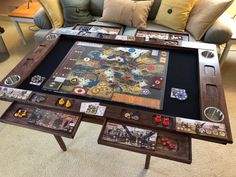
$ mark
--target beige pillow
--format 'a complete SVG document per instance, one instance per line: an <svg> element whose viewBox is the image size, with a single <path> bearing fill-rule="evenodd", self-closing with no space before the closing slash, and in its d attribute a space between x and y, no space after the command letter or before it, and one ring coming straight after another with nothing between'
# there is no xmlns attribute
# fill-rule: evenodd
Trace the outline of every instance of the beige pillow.
<svg viewBox="0 0 236 177"><path fill-rule="evenodd" d="M40 3L43 7L53 27L54 28L58 28L62 27L64 22L63 17L62 11L61 7L60 2L59 0L39 0Z"/></svg>
<svg viewBox="0 0 236 177"><path fill-rule="evenodd" d="M190 32L196 40L200 40L208 29L212 26L212 25L223 12L232 4L233 0L198 0L195 5L191 12L187 23L186 30Z"/></svg>
<svg viewBox="0 0 236 177"><path fill-rule="evenodd" d="M146 26L147 20L149 13L150 10L153 3L153 0L141 1L121 0L104 0L104 8L102 17L98 20L100 21L117 23L133 27L141 28L145 28Z"/></svg>

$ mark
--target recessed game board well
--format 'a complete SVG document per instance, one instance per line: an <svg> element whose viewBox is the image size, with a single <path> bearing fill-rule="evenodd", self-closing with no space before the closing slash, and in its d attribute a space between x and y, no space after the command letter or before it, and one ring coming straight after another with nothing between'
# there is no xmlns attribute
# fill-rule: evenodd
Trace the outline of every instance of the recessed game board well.
<svg viewBox="0 0 236 177"><path fill-rule="evenodd" d="M169 55L169 59L168 72L167 76L165 93L164 99L163 110L155 110L156 114L157 113L182 117L188 117L191 119L200 119L199 100L199 79L198 74L191 75L191 81L189 78L189 70L192 73L198 73L198 56L197 51L182 50L171 49ZM56 92L48 91L42 89L42 85L40 86L30 85L31 79L33 76L38 75L48 78L52 75L54 71L62 61L70 50L77 40L76 38L70 38L66 36L61 36L59 41L56 43L55 47L51 50L40 64L33 71L19 86L19 88L39 92L50 94L59 95L63 95L67 97L78 98L82 98L81 96L64 94ZM173 86L180 88L184 88L188 91L188 95L193 99L188 99L184 102L180 102L170 98L170 91ZM147 108L141 107L130 106L131 108L141 110L147 110ZM127 47L131 47L132 45L128 45L124 43L117 41L117 43L122 43L123 46ZM121 106L115 102L106 101L107 104L113 104ZM99 101L94 98L90 98L89 101ZM153 49L160 49L157 47L147 47ZM139 46L134 44L133 47Z"/></svg>

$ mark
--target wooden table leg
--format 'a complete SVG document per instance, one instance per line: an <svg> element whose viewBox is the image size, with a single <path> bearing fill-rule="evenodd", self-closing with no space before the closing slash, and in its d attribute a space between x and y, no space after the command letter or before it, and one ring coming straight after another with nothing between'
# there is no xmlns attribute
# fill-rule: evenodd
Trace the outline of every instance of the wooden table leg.
<svg viewBox="0 0 236 177"><path fill-rule="evenodd" d="M232 45L232 40L229 40L227 44L226 42L226 45L221 56L220 61L220 66L222 67L227 57L229 52Z"/></svg>
<svg viewBox="0 0 236 177"><path fill-rule="evenodd" d="M54 135L54 136L62 150L65 151L67 150L66 146L62 138L61 137L61 136Z"/></svg>
<svg viewBox="0 0 236 177"><path fill-rule="evenodd" d="M149 169L150 162L151 158L151 155L146 155L145 165L145 169Z"/></svg>

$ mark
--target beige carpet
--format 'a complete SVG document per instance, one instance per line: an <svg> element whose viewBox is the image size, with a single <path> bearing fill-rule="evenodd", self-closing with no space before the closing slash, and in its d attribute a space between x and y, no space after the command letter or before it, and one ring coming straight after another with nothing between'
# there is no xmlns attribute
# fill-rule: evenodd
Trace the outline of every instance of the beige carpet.
<svg viewBox="0 0 236 177"><path fill-rule="evenodd" d="M74 140L64 139L68 148L68 152L62 152L53 136L43 133L13 126L0 124L0 177L187 177L191 176L196 177L236 177L236 145L221 145L197 140L193 140L192 146L193 156L193 160L191 165L175 162L168 160L153 157L151 161L150 170L143 170L145 158L144 155L103 146L97 144L97 140L101 126L86 123L82 123ZM14 26L8 22L1 22L1 25L8 29L4 36L5 40L10 52L11 56L8 60L0 64L0 80L6 75L34 45L31 39L33 34L28 30L27 25L23 25L27 40L31 42L27 46L23 46L20 41ZM224 85L228 108L231 119L232 132L235 138L236 131L236 76L236 52L231 52L229 57L222 70ZM3 112L7 103L0 102L0 111Z"/></svg>

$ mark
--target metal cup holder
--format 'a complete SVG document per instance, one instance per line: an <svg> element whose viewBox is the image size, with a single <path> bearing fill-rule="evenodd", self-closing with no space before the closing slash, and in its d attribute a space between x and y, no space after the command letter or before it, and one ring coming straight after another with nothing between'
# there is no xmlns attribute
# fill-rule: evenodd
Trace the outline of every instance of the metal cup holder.
<svg viewBox="0 0 236 177"><path fill-rule="evenodd" d="M204 51L201 53L203 57L210 59L214 57L214 53L210 51Z"/></svg>
<svg viewBox="0 0 236 177"><path fill-rule="evenodd" d="M14 85L20 81L21 77L18 75L12 75L8 77L7 77L4 82L5 85L10 86Z"/></svg>
<svg viewBox="0 0 236 177"><path fill-rule="evenodd" d="M204 114L207 119L213 122L222 122L224 118L224 115L222 111L215 107L208 107L204 110Z"/></svg>
<svg viewBox="0 0 236 177"><path fill-rule="evenodd" d="M46 36L46 40L54 40L59 37L58 36L57 34L56 34L50 34Z"/></svg>

